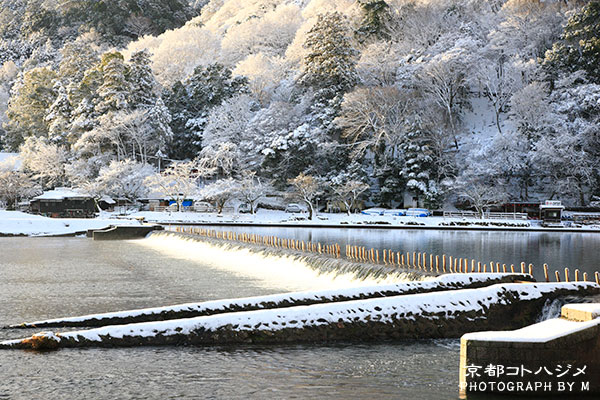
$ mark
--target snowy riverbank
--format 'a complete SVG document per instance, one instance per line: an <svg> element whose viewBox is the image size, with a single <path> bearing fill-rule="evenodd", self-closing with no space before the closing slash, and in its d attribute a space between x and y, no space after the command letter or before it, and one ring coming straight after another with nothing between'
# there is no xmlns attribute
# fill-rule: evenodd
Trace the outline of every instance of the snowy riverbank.
<svg viewBox="0 0 600 400"><path fill-rule="evenodd" d="M153 212L145 211L132 213L125 217L119 218L138 218L143 217L146 221L167 224L251 225L262 226L303 227L354 227L377 228L436 229L444 229L455 230L459 229L478 230L523 230L600 232L600 226L592 225L584 227L566 226L562 228L543 228L538 221L518 219L485 219L446 217L421 217L386 215L376 215L333 213L319 213L313 220L309 220L306 213L287 213L283 211L259 209L255 215L247 214L226 214L187 212Z"/></svg>
<svg viewBox="0 0 600 400"><path fill-rule="evenodd" d="M190 212L134 212L127 215L121 215L106 212L94 219L76 218L49 218L16 211L0 210L0 236L24 235L29 236L70 235L90 229L99 229L111 225L137 225L142 217L145 221L164 224L235 225L286 227L330 227L353 228L406 229L488 230L509 230L575 232L600 232L600 226L592 225L585 227L566 226L562 228L542 228L537 221L518 220L429 217L419 217L384 215L344 214L321 213L312 220L308 219L306 214L260 209L255 215L245 214L225 214Z"/></svg>
<svg viewBox="0 0 600 400"><path fill-rule="evenodd" d="M10 211L0 210L0 236L37 236L60 235L69 235L87 231L89 229L98 229L106 227L109 225L137 225L140 223L135 220L122 220L110 219L108 214L99 218L88 219L82 218L51 218L34 215L16 211Z"/></svg>

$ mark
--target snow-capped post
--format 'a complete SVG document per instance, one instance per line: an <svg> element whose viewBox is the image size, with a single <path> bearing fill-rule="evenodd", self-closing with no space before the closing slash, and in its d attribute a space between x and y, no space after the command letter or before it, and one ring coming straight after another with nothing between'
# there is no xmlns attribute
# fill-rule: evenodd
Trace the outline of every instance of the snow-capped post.
<svg viewBox="0 0 600 400"><path fill-rule="evenodd" d="M579 282L580 273L579 269L575 269L574 277L575 281L575 282Z"/></svg>
<svg viewBox="0 0 600 400"><path fill-rule="evenodd" d="M561 282L560 278L560 274L559 271L556 270L555 272L555 276L556 282Z"/></svg>
<svg viewBox="0 0 600 400"><path fill-rule="evenodd" d="M544 277L546 282L549 282L548 269L548 265L546 263L543 265L544 273Z"/></svg>
<svg viewBox="0 0 600 400"><path fill-rule="evenodd" d="M565 282L569 282L569 270L566 266L564 270L565 274Z"/></svg>
<svg viewBox="0 0 600 400"><path fill-rule="evenodd" d="M528 266L528 271L529 275L533 276L533 264L530 263Z"/></svg>

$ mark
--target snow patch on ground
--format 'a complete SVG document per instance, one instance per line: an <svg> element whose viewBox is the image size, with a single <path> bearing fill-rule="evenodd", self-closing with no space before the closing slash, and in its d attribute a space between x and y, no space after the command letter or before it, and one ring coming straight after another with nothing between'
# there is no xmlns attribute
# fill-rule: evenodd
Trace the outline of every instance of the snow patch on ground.
<svg viewBox="0 0 600 400"><path fill-rule="evenodd" d="M132 220L119 220L111 219L107 216L99 218L90 219L76 218L51 218L34 215L16 211L8 211L0 210L0 234L37 236L52 235L71 234L85 231L89 229L99 229L104 228L110 225L139 225L139 222Z"/></svg>

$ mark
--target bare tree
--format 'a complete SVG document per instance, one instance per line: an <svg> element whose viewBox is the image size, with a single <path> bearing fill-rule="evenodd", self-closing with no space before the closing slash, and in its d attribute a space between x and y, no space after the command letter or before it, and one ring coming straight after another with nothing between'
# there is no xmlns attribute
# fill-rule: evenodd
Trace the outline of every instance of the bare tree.
<svg viewBox="0 0 600 400"><path fill-rule="evenodd" d="M467 182L462 185L459 196L469 201L469 202L475 209L480 218L483 218L484 210L490 207L499 205L503 203L507 200L507 193L502 188L497 185L481 183L482 182Z"/></svg>
<svg viewBox="0 0 600 400"><path fill-rule="evenodd" d="M239 194L242 200L244 200L250 207L250 212L254 215L256 211L256 205L258 200L263 197L271 190L273 190L272 186L261 181L261 179L256 177L254 172L247 172L239 183Z"/></svg>
<svg viewBox="0 0 600 400"><path fill-rule="evenodd" d="M365 191L369 189L369 185L363 182L356 180L352 180L337 184L331 184L331 189L335 196L335 198L343 203L346 209L348 215L350 215L352 210L356 209L358 199Z"/></svg>
<svg viewBox="0 0 600 400"><path fill-rule="evenodd" d="M315 177L301 173L295 178L288 180L288 183L294 187L294 195L308 206L309 214L309 219L312 220L315 213L315 208L314 203L315 201L321 193L319 182Z"/></svg>
<svg viewBox="0 0 600 400"><path fill-rule="evenodd" d="M240 184L232 178L227 178L225 179L218 180L205 186L200 190L199 194L203 200L213 202L217 210L218 214L222 214L223 209L227 201L239 194Z"/></svg>
<svg viewBox="0 0 600 400"><path fill-rule="evenodd" d="M178 211L182 212L182 204L184 199L197 192L198 188L197 181L200 177L209 175L211 171L199 167L197 161L193 160L192 161L175 163L168 167L161 173L157 173L146 178L145 182L148 187L160 191L166 196L176 201L178 207Z"/></svg>

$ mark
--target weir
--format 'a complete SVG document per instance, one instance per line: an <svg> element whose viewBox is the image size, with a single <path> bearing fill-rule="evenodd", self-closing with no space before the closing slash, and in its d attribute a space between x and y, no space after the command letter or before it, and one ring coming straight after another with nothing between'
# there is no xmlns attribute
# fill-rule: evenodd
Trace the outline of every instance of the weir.
<svg viewBox="0 0 600 400"><path fill-rule="evenodd" d="M189 318L235 312L283 308L305 305L332 303L356 300L388 297L474 288L489 286L494 284L532 281L532 277L528 275L514 274L448 274L432 280L352 288L300 292L232 299L218 300L169 306L107 313L30 322L6 327L11 329L26 328L69 327L95 327L153 321L158 321Z"/></svg>
<svg viewBox="0 0 600 400"><path fill-rule="evenodd" d="M257 343L320 343L338 341L372 341L429 338L455 338L465 333L493 329L514 329L531 323L546 301L563 296L583 296L600 293L600 287L592 283L581 282L577 283L519 283L494 285L489 287L397 296L283 308L228 313L192 318L109 326L87 330L58 333L46 332L27 338L0 342L0 349L50 349L62 347L89 347L159 345L211 345Z"/></svg>

